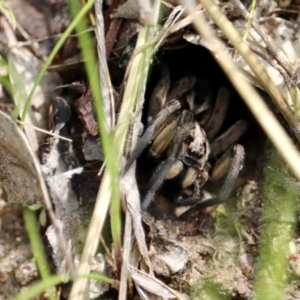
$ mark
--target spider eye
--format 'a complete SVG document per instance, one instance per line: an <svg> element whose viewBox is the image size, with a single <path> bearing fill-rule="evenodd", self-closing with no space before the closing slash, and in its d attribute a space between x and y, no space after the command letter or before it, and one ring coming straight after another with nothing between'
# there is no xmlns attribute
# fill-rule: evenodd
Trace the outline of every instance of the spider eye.
<svg viewBox="0 0 300 300"><path fill-rule="evenodd" d="M185 139L185 143L188 144L189 144L193 141L193 137L190 135L188 135Z"/></svg>
<svg viewBox="0 0 300 300"><path fill-rule="evenodd" d="M195 152L191 149L188 149L187 151L190 156L192 156L194 153Z"/></svg>

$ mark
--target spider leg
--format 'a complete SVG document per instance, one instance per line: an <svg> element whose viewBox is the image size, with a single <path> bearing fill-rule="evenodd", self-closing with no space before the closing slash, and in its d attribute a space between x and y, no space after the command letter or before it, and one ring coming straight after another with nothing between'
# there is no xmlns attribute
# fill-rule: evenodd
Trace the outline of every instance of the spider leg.
<svg viewBox="0 0 300 300"><path fill-rule="evenodd" d="M235 145L238 140L243 136L246 131L248 127L247 122L243 120L239 120L235 123L220 136L215 139L210 145L211 152L210 154L210 158L218 156L220 154L225 152L231 145Z"/></svg>
<svg viewBox="0 0 300 300"><path fill-rule="evenodd" d="M175 162L182 152L184 145L184 139L189 131L191 125L193 121L193 114L188 111L183 111L179 121L178 128L176 132L175 136L167 151L166 159L159 165L157 170L152 177L150 181L150 188L145 197L143 201L141 206L143 211L147 210L157 190L161 185L167 176L171 168Z"/></svg>
<svg viewBox="0 0 300 300"><path fill-rule="evenodd" d="M211 206L225 202L228 198L234 187L234 185L239 174L239 173L243 167L244 157L244 147L239 144L232 147L222 156L220 160L217 164L217 171L213 171L212 178L216 180L220 178L226 169L228 170L227 175L218 196L207 200L198 202L188 210L180 216L181 219L185 219L189 217L192 213L198 210ZM189 198L181 201L181 203L192 203L193 199L195 201L197 200L193 198Z"/></svg>
<svg viewBox="0 0 300 300"><path fill-rule="evenodd" d="M148 124L153 121L153 120L166 103L167 97L171 82L169 69L166 63L162 62L159 67L161 76L154 89L151 95L148 107L148 113L147 122Z"/></svg>
<svg viewBox="0 0 300 300"><path fill-rule="evenodd" d="M225 87L221 87L218 92L216 100L213 111L208 121L204 126L206 133L207 136L210 141L214 138L220 129L224 121L228 109L230 94L231 94L229 89Z"/></svg>
<svg viewBox="0 0 300 300"><path fill-rule="evenodd" d="M123 173L125 175L131 166L134 161L139 157L146 147L150 144L153 139L156 132L159 132L169 118L171 118L173 114L181 108L180 102L176 100L172 100L167 103L166 103L164 107L157 115L150 126L148 126L148 127L144 133L138 141L137 145L131 156L128 160L124 168Z"/></svg>
<svg viewBox="0 0 300 300"><path fill-rule="evenodd" d="M195 76L191 75L187 76L184 77L173 84L167 96L167 101L169 101L172 99L180 99L180 97L190 90L195 84L197 80Z"/></svg>
<svg viewBox="0 0 300 300"><path fill-rule="evenodd" d="M220 159L217 163L212 173L211 177L213 180L217 180L222 177L223 174L228 170L225 180L219 193L218 198L219 203L223 202L227 200L233 188L237 178L244 165L244 160L245 154L243 146L238 144L229 149Z"/></svg>

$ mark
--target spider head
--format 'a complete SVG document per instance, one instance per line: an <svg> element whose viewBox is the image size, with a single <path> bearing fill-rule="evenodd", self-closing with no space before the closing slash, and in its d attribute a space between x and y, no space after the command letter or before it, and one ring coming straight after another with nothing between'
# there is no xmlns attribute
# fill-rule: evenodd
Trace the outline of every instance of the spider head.
<svg viewBox="0 0 300 300"><path fill-rule="evenodd" d="M194 125L190 132L190 134L187 140L185 141L187 145L186 146L186 151L182 159L185 165L192 167L198 167L196 168L202 171L208 159L210 153L210 149L208 141L205 132L200 126L197 122L194 122Z"/></svg>

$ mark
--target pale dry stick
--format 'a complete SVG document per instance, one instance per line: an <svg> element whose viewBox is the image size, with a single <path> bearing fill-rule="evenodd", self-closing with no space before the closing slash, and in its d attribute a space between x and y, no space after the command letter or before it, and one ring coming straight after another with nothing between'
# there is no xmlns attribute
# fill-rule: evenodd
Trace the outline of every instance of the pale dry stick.
<svg viewBox="0 0 300 300"><path fill-rule="evenodd" d="M143 258L144 262L148 267L149 274L153 275L153 272L146 242L145 233L142 225L141 204L140 197L135 174L135 164L132 164L131 167L126 174L122 176L121 183L122 189L122 193L124 196L126 203L123 205L126 206L126 215L131 216L132 222L133 233L132 238L134 237L140 254ZM131 250L133 245L131 243ZM125 250L125 245L123 247ZM122 282L119 284L122 285Z"/></svg>
<svg viewBox="0 0 300 300"><path fill-rule="evenodd" d="M174 7L175 6L163 0L161 0L161 3L168 8L173 9Z"/></svg>
<svg viewBox="0 0 300 300"><path fill-rule="evenodd" d="M240 72L224 50L220 41L214 34L211 28L203 18L202 16L194 17L194 21L193 23L198 33L202 35L211 45L211 51L217 59L216 60L227 75L228 78L241 96L264 130L270 139L289 166L298 180L300 180L300 156L293 143L273 114L253 87L241 77L237 75ZM192 16L197 7L189 2L187 8L190 15ZM210 1L202 0L203 6L212 5Z"/></svg>
<svg viewBox="0 0 300 300"><path fill-rule="evenodd" d="M288 58L277 46L268 36L268 35L263 33L261 29L257 23L253 18L251 24L251 25L259 35L263 41L266 45L268 49L273 55L276 59L279 62L289 75L293 75L293 69L291 65L291 63L288 59ZM246 20L250 18L250 14L249 13L243 4L238 0L230 0L242 13L244 17Z"/></svg>
<svg viewBox="0 0 300 300"><path fill-rule="evenodd" d="M130 255L130 251L132 244L132 216L128 213L127 212L125 218L124 239L123 245L122 262L122 267L120 281L119 295L118 300L126 300L127 296L127 289L128 267Z"/></svg>
<svg viewBox="0 0 300 300"><path fill-rule="evenodd" d="M109 132L115 124L115 111L114 102L115 104L113 93L109 72L107 63L106 54L105 42L104 27L104 23L102 11L102 0L99 0L95 2L96 27L95 34L96 32L97 50L98 57L99 61L98 66L101 88L103 99L105 119L105 123Z"/></svg>
<svg viewBox="0 0 300 300"><path fill-rule="evenodd" d="M181 17L183 13L183 9L179 7L175 7L170 14L167 19L163 26L163 27L158 35L159 37L157 42L153 50L153 52L157 52L156 51L167 36L169 35L168 30L173 24L176 24L176 21Z"/></svg>
<svg viewBox="0 0 300 300"><path fill-rule="evenodd" d="M17 40L16 36L11 24L8 20L6 16L6 18L2 16L1 19L1 23L2 29L4 32L7 39L7 43L9 48L10 48L16 45L18 41Z"/></svg>
<svg viewBox="0 0 300 300"><path fill-rule="evenodd" d="M134 246L133 239L135 239L139 252L142 257L144 262L149 267L149 273L153 274L153 273L147 247L142 221L140 203L141 203L135 173L135 164L133 163L126 174L124 168L120 183L121 191L122 205L126 214L126 218L123 241L122 264L119 291L119 300L122 300L126 299L127 291L128 268L129 260L131 260L130 254L135 251ZM131 144L128 148L128 152L132 153L133 149L135 149L139 135L139 122L142 116L137 116L138 122L134 122L130 135Z"/></svg>
<svg viewBox="0 0 300 300"><path fill-rule="evenodd" d="M171 25L168 29L167 35L169 35L176 32L185 27L191 24L192 22L192 17L188 15L189 16L187 16L176 23ZM196 14L201 14L201 11L197 11Z"/></svg>
<svg viewBox="0 0 300 300"><path fill-rule="evenodd" d="M154 40L149 41L149 44L158 41L153 51L153 52L157 52L156 51L164 40L165 39L170 35L174 33L191 24L192 23L192 19L189 15L177 22L177 20L181 17L184 12L184 9L177 6L177 7L173 8L173 10L168 19L164 25L162 29L157 36L152 39ZM196 14L200 14L202 12L197 10ZM143 49L138 49L139 51Z"/></svg>
<svg viewBox="0 0 300 300"><path fill-rule="evenodd" d="M60 32L59 34L55 34L47 36L47 35L43 37L39 38L33 38L28 35L28 37L27 39L31 39L22 42L18 41L18 46L22 47L26 46L30 46L32 43L37 42L41 42L49 40L50 38L55 39L59 39L62 35ZM73 34L70 34L69 37L73 37L76 38L80 35L85 33L88 32L94 31L94 26L90 26L89 28L83 31L78 34L77 33ZM26 36L24 36L25 40L26 38Z"/></svg>
<svg viewBox="0 0 300 300"><path fill-rule="evenodd" d="M153 51L151 46L144 50L144 56L142 51L131 60L132 65L127 67L127 71L130 70L123 97L123 101L118 123L120 127L120 132L116 131L114 138L115 141L119 141L119 139L124 138L124 142L122 146L126 147L125 141L126 133L131 125L125 122L122 125L122 121L131 120L134 115L135 119L133 124L134 128L130 135L132 147L136 144L139 130L137 125L141 119L141 112L140 107L143 106L147 75ZM120 284L119 300L123 300L126 299L127 293L128 263L130 250L132 245L131 240L132 230L133 228L136 235L136 226L135 221L136 216L131 214L129 199L127 199L126 216L127 223L130 223L130 226L126 228L127 236L124 237L121 273ZM137 49L142 45L141 41L146 41L152 38L156 33L155 27L151 27L153 28L141 35L142 32L140 32L136 47ZM153 15L156 24L157 22L159 13L160 3L161 2L157 1L153 4ZM122 110L126 102L132 107ZM126 125L127 129L122 132L122 126ZM132 98L130 102L125 100ZM142 228L140 217L140 228ZM124 179L122 177L121 184ZM130 147L129 145L125 151ZM144 245L146 244L144 239Z"/></svg>
<svg viewBox="0 0 300 300"><path fill-rule="evenodd" d="M126 215L126 223L130 221L130 230L125 227L123 240L122 271L120 281L120 288L119 299L124 299L127 288L128 268L128 264L129 258L132 263L132 257L128 257L128 253L136 252L138 250L144 263L148 266L148 272L153 276L153 272L146 242L144 230L142 225L141 206L141 202L135 174L136 164L129 158L126 162L126 164L122 171L121 182L120 180L121 199ZM139 108L142 104L142 99L137 105L137 113L133 122L130 128L130 134L128 134L128 142L126 148L126 152L130 153L132 157L137 144L141 129L141 125L140 121L142 112ZM126 165L130 165L130 168L126 170ZM136 244L132 242L134 238ZM129 235L127 238L126 234Z"/></svg>
<svg viewBox="0 0 300 300"><path fill-rule="evenodd" d="M246 27L243 35L243 39L244 41L247 40L247 37L249 33L251 26L251 25L253 21L253 17L256 5L256 0L252 0L251 6L250 9L249 17L246 19L247 21Z"/></svg>
<svg viewBox="0 0 300 300"><path fill-rule="evenodd" d="M59 139L67 141L71 143L73 142L72 139L67 138L57 134L51 132L47 130L45 130L35 126L28 123L17 120L16 119L16 123L29 126L37 131L41 132L54 137Z"/></svg>
<svg viewBox="0 0 300 300"><path fill-rule="evenodd" d="M300 143L300 126L299 122L296 118L295 114L283 96L253 52L249 48L245 42L244 42L239 34L217 6L210 0L201 0L202 5L207 11L212 19L220 29L234 47L238 51L249 66L256 77L260 82L261 86L265 89L270 96L280 112L289 125L290 128L297 139ZM205 37L205 33L201 35Z"/></svg>
<svg viewBox="0 0 300 300"><path fill-rule="evenodd" d="M96 25L96 31L95 29L97 44L97 52L99 61L98 66L102 94L104 107L105 123L107 127L108 133L115 125L115 102L113 94L113 90L111 82L107 63L106 54L105 42L104 27L104 23L102 11L102 1L96 1L95 5ZM105 160L98 173L98 176L100 176L106 165Z"/></svg>
<svg viewBox="0 0 300 300"><path fill-rule="evenodd" d="M299 16L300 12L298 9L289 9L278 7L280 8L275 8L268 14L271 15L277 14L280 13L289 13L298 14Z"/></svg>
<svg viewBox="0 0 300 300"><path fill-rule="evenodd" d="M137 102L139 100L143 100L147 74L150 61L150 50L147 50L147 53L140 53L134 57L129 74L126 88L124 94L123 101L117 124L115 133L113 139L113 149L116 149L116 160L120 163L127 132L130 125L130 120ZM94 256L97 250L100 235L106 218L111 196L111 184L112 180L109 171L105 170L99 190L87 234L86 240L84 246L78 271L79 274L88 274L90 271L90 261ZM86 299L85 293L88 282L88 278L78 278L73 284L69 298L73 300L81 300ZM156 31L156 26L146 27L140 31L136 47L140 47L153 37ZM153 11L155 14L155 20L158 20L160 1L156 0L153 4Z"/></svg>
<svg viewBox="0 0 300 300"><path fill-rule="evenodd" d="M182 294L171 288L160 280L156 278L152 275L150 275L133 267L129 265L129 270L134 281L135 281L136 285L140 286L147 290L151 293L157 295L163 299L177 299L182 300L186 299Z"/></svg>

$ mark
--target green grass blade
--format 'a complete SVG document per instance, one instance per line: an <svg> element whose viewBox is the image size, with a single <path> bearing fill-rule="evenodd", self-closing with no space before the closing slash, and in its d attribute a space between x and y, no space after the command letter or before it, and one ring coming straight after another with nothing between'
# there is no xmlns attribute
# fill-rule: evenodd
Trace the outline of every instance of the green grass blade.
<svg viewBox="0 0 300 300"><path fill-rule="evenodd" d="M16 29L16 21L13 11L9 8L11 7L9 7L3 3L0 4L1 9L7 12L7 16L6 16L11 25L14 30Z"/></svg>
<svg viewBox="0 0 300 300"><path fill-rule="evenodd" d="M24 207L23 211L23 215L27 232L30 242L32 250L41 278L46 281L49 279L50 275L50 270L43 246L43 243L40 234L39 229L40 227L37 221L36 217L35 212L26 207ZM50 290L50 300L54 299L53 295Z"/></svg>
<svg viewBox="0 0 300 300"><path fill-rule="evenodd" d="M21 293L17 296L12 299L13 300L29 300L34 299L42 293L47 290L59 284L66 283L69 279L68 275L56 275L58 276L54 276L48 277L48 278L30 286L26 291ZM54 297L51 299L55 299Z"/></svg>
<svg viewBox="0 0 300 300"><path fill-rule="evenodd" d="M92 273L88 274L80 275L78 276L91 279L95 279L95 280L104 282L112 285L116 285L116 281L113 279L111 279L101 274L95 273Z"/></svg>
<svg viewBox="0 0 300 300"><path fill-rule="evenodd" d="M84 32L83 34L78 35L78 39L82 54L85 59L85 65L93 97L94 105L96 112L98 125L101 138L101 142L106 162L106 170L110 173L112 193L111 204L112 233L116 256L120 256L121 242L121 221L120 204L119 181L118 163L116 159L116 153L115 149L112 145L112 141L105 122L106 118L104 111L103 99L102 94L100 80L97 66L98 64L95 51L95 46L92 40L90 33L86 31L88 27L86 20L82 18L82 21L76 25L75 30L76 28L77 33ZM80 10L80 1L70 1L70 9L74 19Z"/></svg>

